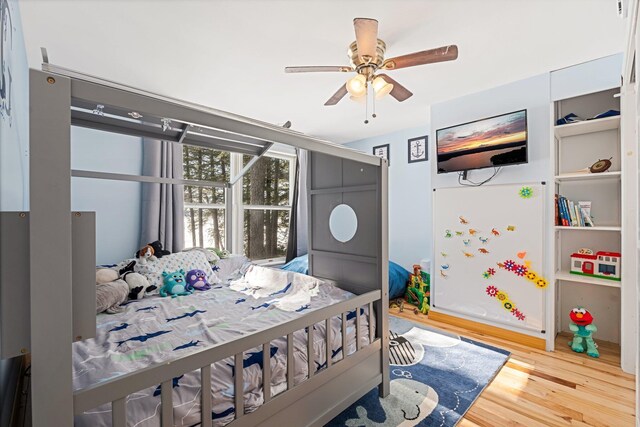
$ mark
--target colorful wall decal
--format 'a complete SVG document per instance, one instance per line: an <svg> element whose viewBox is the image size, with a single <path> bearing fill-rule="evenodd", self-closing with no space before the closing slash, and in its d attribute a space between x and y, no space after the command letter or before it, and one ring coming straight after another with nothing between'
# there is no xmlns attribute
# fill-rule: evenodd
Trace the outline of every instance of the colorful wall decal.
<svg viewBox="0 0 640 427"><path fill-rule="evenodd" d="M507 227L507 231L511 231L512 232L516 230L516 227L512 225L508 225Z"/></svg>
<svg viewBox="0 0 640 427"><path fill-rule="evenodd" d="M498 267L505 270L510 271L520 277L523 277L535 284L536 287L543 289L548 286L548 281L543 277L534 271L530 270L530 262L526 261L525 262L526 265L519 264L512 260L507 260L502 263L497 263Z"/></svg>
<svg viewBox="0 0 640 427"><path fill-rule="evenodd" d="M523 186L519 191L520 198L521 197L525 199L531 198L533 195L533 191L532 187L527 186Z"/></svg>
<svg viewBox="0 0 640 427"><path fill-rule="evenodd" d="M444 272L443 270L440 270L440 276L444 278L447 278L448 277Z"/></svg>
<svg viewBox="0 0 640 427"><path fill-rule="evenodd" d="M442 270L448 270L450 267L450 265L448 264L442 264L441 267Z"/></svg>
<svg viewBox="0 0 640 427"><path fill-rule="evenodd" d="M516 309L515 303L510 300L508 294L505 292L492 285L486 286L486 293L489 297L496 298L500 303L504 309L508 311L520 321L525 321L526 317L517 307Z"/></svg>
<svg viewBox="0 0 640 427"><path fill-rule="evenodd" d="M521 259L524 259L527 253L526 251L522 251L517 253L517 257Z"/></svg>
<svg viewBox="0 0 640 427"><path fill-rule="evenodd" d="M464 250L462 251L464 255L466 258L470 258L474 257L474 254L472 253L465 252Z"/></svg>
<svg viewBox="0 0 640 427"><path fill-rule="evenodd" d="M483 248L479 248L478 251L479 252L483 254L488 254L490 253L487 249Z"/></svg>
<svg viewBox="0 0 640 427"><path fill-rule="evenodd" d="M464 225L468 224L468 222L463 216L459 216L460 223Z"/></svg>
<svg viewBox="0 0 640 427"><path fill-rule="evenodd" d="M463 242L465 246L468 246L470 243L470 239L464 239Z"/></svg>
<svg viewBox="0 0 640 427"><path fill-rule="evenodd" d="M447 257L449 255L447 253L443 252L441 252L441 256L443 257Z"/></svg>
<svg viewBox="0 0 640 427"><path fill-rule="evenodd" d="M455 231L457 237L458 236L462 236L464 235L464 231Z"/></svg>
<svg viewBox="0 0 640 427"><path fill-rule="evenodd" d="M492 235L496 236L500 236L500 232L495 228L491 228L493 229L491 231Z"/></svg>
<svg viewBox="0 0 640 427"><path fill-rule="evenodd" d="M479 231L471 228L469 230L469 234L473 236L475 236L477 233Z"/></svg>
<svg viewBox="0 0 640 427"><path fill-rule="evenodd" d="M448 229L446 230L445 231L445 238L451 238L452 236L452 234L450 230Z"/></svg>
<svg viewBox="0 0 640 427"><path fill-rule="evenodd" d="M483 244L487 244L487 243L489 240L489 238L479 237L480 242Z"/></svg>

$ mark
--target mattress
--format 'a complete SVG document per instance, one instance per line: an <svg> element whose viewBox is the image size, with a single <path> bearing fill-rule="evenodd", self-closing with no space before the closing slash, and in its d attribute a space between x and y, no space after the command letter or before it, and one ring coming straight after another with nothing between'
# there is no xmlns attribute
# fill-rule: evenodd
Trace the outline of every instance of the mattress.
<svg viewBox="0 0 640 427"><path fill-rule="evenodd" d="M298 310L284 311L276 307L273 296L258 298L232 290L227 284L217 285L210 290L176 298L151 297L127 304L123 313L97 315L97 337L73 344L73 379L75 391L146 367L190 354L214 344L226 342L299 317L318 309L349 299L354 295L327 282L320 281L317 294L308 304ZM212 417L214 425L223 426L235 418L234 410L233 359L229 358L212 365ZM190 426L200 422L200 374L198 370L173 379L174 425L179 426ZM127 417L129 426L143 427L160 425L160 385L127 396ZM245 412L252 412L263 403L261 348L255 348L244 353L244 390ZM285 337L271 342L271 390L273 396L287 389L287 343ZM307 349L307 333L303 330L294 333L295 385L308 377ZM75 421L76 426L111 426L110 403L76 416ZM314 325L314 346L316 371L326 368L325 321ZM332 361L340 361L343 356L340 316L331 320L332 335ZM355 310L347 315L347 354L355 353ZM369 343L368 329L369 315L367 306L361 309L361 345ZM287 288L280 292L286 294Z"/></svg>

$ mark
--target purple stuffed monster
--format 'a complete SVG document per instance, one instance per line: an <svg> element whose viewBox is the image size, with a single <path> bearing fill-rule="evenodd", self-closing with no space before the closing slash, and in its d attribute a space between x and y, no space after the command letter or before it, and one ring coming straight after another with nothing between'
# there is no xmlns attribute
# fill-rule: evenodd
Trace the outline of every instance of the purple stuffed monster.
<svg viewBox="0 0 640 427"><path fill-rule="evenodd" d="M211 289L211 285L208 283L206 275L204 271L199 269L195 269L189 271L186 276L187 285L186 289L189 290L193 289L196 290L203 291Z"/></svg>

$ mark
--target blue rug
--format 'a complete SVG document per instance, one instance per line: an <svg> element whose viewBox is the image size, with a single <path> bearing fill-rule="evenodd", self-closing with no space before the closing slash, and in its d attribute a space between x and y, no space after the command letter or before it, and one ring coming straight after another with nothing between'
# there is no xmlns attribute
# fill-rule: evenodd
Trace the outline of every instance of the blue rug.
<svg viewBox="0 0 640 427"><path fill-rule="evenodd" d="M385 399L379 399L377 388L367 394L331 421L325 426L366 426L414 426L447 427L455 426L509 358L510 352L454 335L450 335L390 316L391 343L390 357L391 383L391 394Z"/></svg>

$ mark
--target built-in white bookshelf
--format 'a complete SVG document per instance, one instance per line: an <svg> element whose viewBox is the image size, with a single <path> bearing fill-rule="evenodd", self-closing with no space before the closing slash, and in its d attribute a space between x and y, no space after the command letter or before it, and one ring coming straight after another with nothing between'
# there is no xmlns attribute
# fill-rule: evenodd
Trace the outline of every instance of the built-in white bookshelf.
<svg viewBox="0 0 640 427"><path fill-rule="evenodd" d="M561 226L554 223L554 267L556 322L556 332L569 332L569 312L575 306L584 306L593 313L598 330L594 338L619 344L621 339L621 290L624 285L624 277L619 281L571 273L571 254L578 252L580 248L589 248L595 251L621 252L623 264L625 255L622 251L623 222L622 217L622 174L620 116L588 120L558 126L554 121L572 112L586 120L608 110L620 110L620 98L613 96L619 93L619 87L608 90L557 101L554 104L552 155L554 174L555 193L574 201L590 201L594 227ZM612 165L605 173L590 173L587 168L600 159L610 159ZM555 203L551 207L555 216Z"/></svg>

